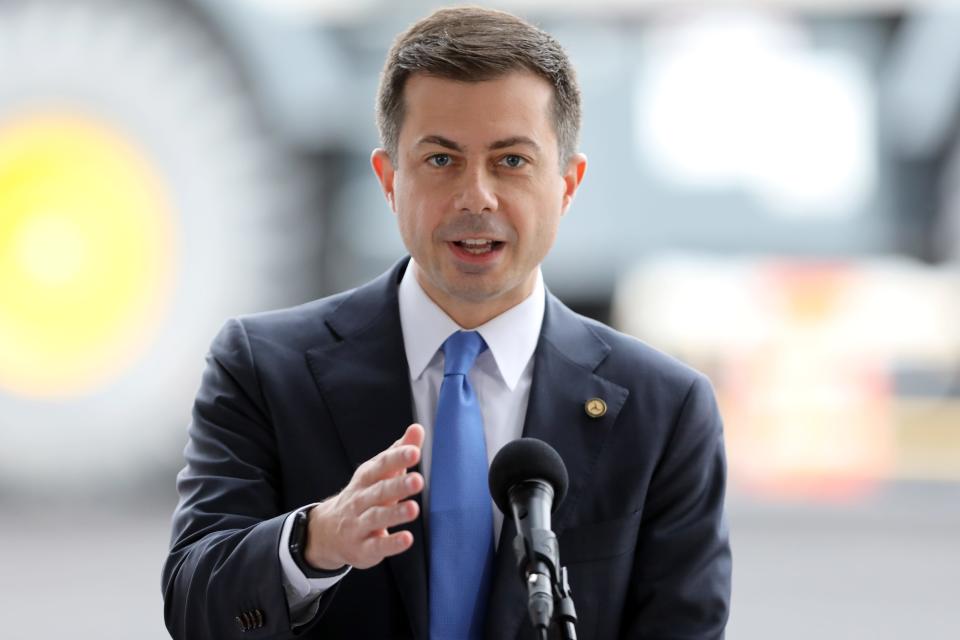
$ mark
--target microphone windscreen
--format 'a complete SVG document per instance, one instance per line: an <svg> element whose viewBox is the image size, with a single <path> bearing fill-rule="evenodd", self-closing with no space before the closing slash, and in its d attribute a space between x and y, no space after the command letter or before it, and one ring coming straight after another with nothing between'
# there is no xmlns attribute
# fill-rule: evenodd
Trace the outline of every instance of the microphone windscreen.
<svg viewBox="0 0 960 640"><path fill-rule="evenodd" d="M555 493L552 508L554 512L562 501L568 488L568 474L564 463L557 451L544 441L533 438L521 438L510 442L497 453L491 464L488 478L491 495L499 509L504 513L510 513L509 491L515 484L533 480L543 480L552 485Z"/></svg>

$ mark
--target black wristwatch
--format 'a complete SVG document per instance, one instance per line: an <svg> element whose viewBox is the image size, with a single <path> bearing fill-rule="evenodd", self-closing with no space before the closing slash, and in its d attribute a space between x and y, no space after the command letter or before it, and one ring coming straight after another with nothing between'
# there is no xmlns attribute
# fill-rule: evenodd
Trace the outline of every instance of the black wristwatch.
<svg viewBox="0 0 960 640"><path fill-rule="evenodd" d="M313 568L305 561L304 554L306 543L307 523L309 513L313 507L294 513L289 542L289 550L293 560L306 577L311 579L335 577L345 572L348 568L346 565L336 570L324 570Z"/></svg>

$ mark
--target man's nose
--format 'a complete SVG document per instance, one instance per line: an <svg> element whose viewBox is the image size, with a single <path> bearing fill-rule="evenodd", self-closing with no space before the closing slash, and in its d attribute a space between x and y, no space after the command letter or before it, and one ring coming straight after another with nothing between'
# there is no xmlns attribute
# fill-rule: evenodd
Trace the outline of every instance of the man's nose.
<svg viewBox="0 0 960 640"><path fill-rule="evenodd" d="M496 211L498 207L498 199L496 194L494 178L485 167L479 166L464 171L460 178L457 195L454 205L459 211L478 214Z"/></svg>

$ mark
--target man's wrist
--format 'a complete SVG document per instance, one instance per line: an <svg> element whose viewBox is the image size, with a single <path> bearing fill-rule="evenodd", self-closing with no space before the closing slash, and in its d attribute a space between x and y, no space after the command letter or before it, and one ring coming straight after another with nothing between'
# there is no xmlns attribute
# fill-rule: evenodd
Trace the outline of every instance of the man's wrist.
<svg viewBox="0 0 960 640"><path fill-rule="evenodd" d="M349 565L344 565L336 569L329 570L313 567L306 559L306 549L308 537L309 518L310 512L315 507L311 507L299 511L294 514L289 541L289 550L292 558L297 566L308 579L329 578L341 575L349 569Z"/></svg>

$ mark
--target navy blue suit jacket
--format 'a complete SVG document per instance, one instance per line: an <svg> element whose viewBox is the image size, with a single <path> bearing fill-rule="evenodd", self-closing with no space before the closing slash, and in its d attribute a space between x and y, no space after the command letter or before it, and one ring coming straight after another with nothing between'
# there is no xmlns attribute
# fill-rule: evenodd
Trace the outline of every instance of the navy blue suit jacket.
<svg viewBox="0 0 960 640"><path fill-rule="evenodd" d="M291 510L335 494L346 485L357 466L394 442L412 421L412 400L398 311L397 288L407 260L364 287L294 308L229 321L213 342L193 412L183 470L177 478L180 501L174 515L171 548L162 573L166 624L174 638L292 638L277 549L283 520ZM721 421L709 383L702 375L638 341L574 313L548 293L523 435L544 439L561 454L570 475L570 491L553 518L563 564L567 566L579 618L578 633L585 640L624 638L703 640L722 638L729 608L731 560L723 508L725 464ZM368 570L354 570L322 597L320 614L296 635L308 638L428 638L427 562L422 521L405 526L415 535L413 548ZM526 617L524 589L517 572L512 545L515 529L507 518L500 538L487 623L489 639L533 637ZM587 414L584 403L594 397L604 399L608 411L597 419ZM260 628L243 632L237 618L250 611L259 613Z"/></svg>

